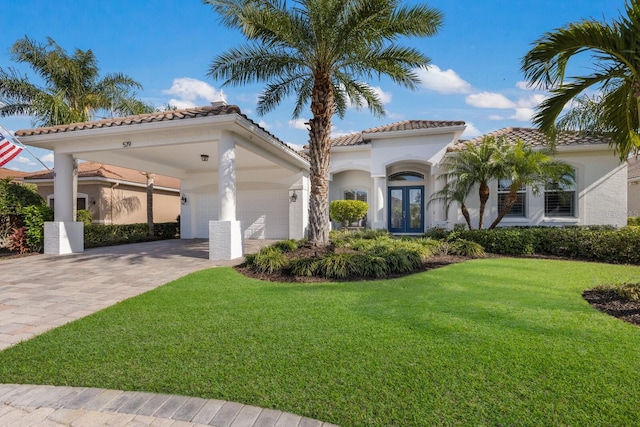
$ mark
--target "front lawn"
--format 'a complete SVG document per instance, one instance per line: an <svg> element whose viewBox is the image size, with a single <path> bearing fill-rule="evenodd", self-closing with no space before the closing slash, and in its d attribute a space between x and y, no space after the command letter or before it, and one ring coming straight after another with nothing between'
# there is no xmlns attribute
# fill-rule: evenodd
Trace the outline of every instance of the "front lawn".
<svg viewBox="0 0 640 427"><path fill-rule="evenodd" d="M483 259L461 263L397 279L381 281L303 284L262 282L242 276L229 267L204 270L0 352L0 382L86 386L180 394L237 401L296 413L343 426L521 425L623 426L637 425L640 415L640 328L598 312L581 298L582 291L600 284L640 280L640 267L529 259Z"/></svg>

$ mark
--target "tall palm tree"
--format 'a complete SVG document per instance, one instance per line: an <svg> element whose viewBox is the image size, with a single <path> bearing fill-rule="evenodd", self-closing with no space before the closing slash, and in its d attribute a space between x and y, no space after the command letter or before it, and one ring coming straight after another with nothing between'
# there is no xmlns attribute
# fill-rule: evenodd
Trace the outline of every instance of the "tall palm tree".
<svg viewBox="0 0 640 427"><path fill-rule="evenodd" d="M436 193L435 197L438 198L447 193L459 199L464 200L474 186L477 186L480 203L478 223L478 229L482 229L484 225L484 212L490 196L489 182L502 176L504 165L501 158L502 154L508 145L504 138L491 137L484 137L479 144L466 143L460 151L445 157L440 165L444 172L439 179L446 179L447 183L442 194Z"/></svg>
<svg viewBox="0 0 640 427"><path fill-rule="evenodd" d="M471 191L474 184L473 182L467 181L464 179L455 179L451 182L447 182L443 188L433 193L427 205L437 202L443 203L446 212L448 212L453 203L458 203L460 206L461 212L469 229L473 229L470 214L466 205L466 200ZM441 175L437 178L445 181L448 175Z"/></svg>
<svg viewBox="0 0 640 427"><path fill-rule="evenodd" d="M506 147L500 159L502 164L500 179L505 179L509 181L509 190L502 208L489 228L494 229L514 205L517 200L518 192L523 187L531 188L534 194L538 194L551 182L565 187L574 183L574 170L568 163L553 159L550 149L540 150L535 150L521 140L517 140L516 142Z"/></svg>
<svg viewBox="0 0 640 427"><path fill-rule="evenodd" d="M534 118L534 123L547 134L553 137L556 133L556 122L565 107L577 97L591 90L602 92L597 105L591 112L600 116L597 120L588 123L607 123L605 127L622 162L632 153L638 153L640 146L639 128L640 124L640 44L637 39L640 32L640 0L628 0L625 4L626 16L622 16L610 23L585 20L545 34L535 42L535 46L523 57L522 66L525 76L533 86L551 90L551 97L542 102ZM566 80L565 75L571 59L586 52L591 53L590 73ZM594 130L587 127L580 130Z"/></svg>
<svg viewBox="0 0 640 427"><path fill-rule="evenodd" d="M31 115L35 126L49 126L86 121L94 118L97 112L113 115L137 114L152 111L152 107L137 99L134 91L141 88L140 84L131 78L121 73L108 74L100 78L97 59L91 50L76 49L71 56L52 39L48 38L46 44L40 44L30 38L26 37L15 42L11 49L11 60L29 65L44 83L44 87L39 87L13 68L0 68L0 117L21 114Z"/></svg>
<svg viewBox="0 0 640 427"><path fill-rule="evenodd" d="M257 112L263 114L273 110L287 96L293 94L297 97L293 118L299 117L306 105L310 104L309 136L310 178L311 182L309 240L316 245L327 245L329 237L328 180L330 160L330 137L332 116L337 113L341 118L349 105L367 106L374 115L384 115L384 110L381 99L365 81L374 77L387 76L397 83L411 89L415 89L419 80L414 68L427 66L428 58L415 49L397 44L398 38L433 36L442 24L442 16L440 12L425 5L401 6L398 0L236 0L206 0L221 17L223 24L240 30L249 42L215 57L209 71L210 77L225 79L225 84L240 85L252 82L266 82L266 89L259 98Z"/></svg>

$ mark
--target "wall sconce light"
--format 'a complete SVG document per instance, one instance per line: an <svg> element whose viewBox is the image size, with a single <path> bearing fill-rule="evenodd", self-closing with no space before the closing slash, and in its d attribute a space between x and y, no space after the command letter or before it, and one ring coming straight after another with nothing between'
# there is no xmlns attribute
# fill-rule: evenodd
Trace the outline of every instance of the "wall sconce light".
<svg viewBox="0 0 640 427"><path fill-rule="evenodd" d="M187 202L188 201L186 196L184 195L182 195L180 199L182 205L185 205Z"/></svg>
<svg viewBox="0 0 640 427"><path fill-rule="evenodd" d="M96 201L95 198L91 197L89 203L92 205L96 205Z"/></svg>
<svg viewBox="0 0 640 427"><path fill-rule="evenodd" d="M123 148L127 148L131 147L131 141L124 141L123 143L122 141Z"/></svg>
<svg viewBox="0 0 640 427"><path fill-rule="evenodd" d="M290 199L291 203L295 203L297 199L298 196L297 195L296 190L293 190L293 192L290 197Z"/></svg>
<svg viewBox="0 0 640 427"><path fill-rule="evenodd" d="M201 154L201 160L204 162L208 162L209 158L209 155L205 154Z"/></svg>

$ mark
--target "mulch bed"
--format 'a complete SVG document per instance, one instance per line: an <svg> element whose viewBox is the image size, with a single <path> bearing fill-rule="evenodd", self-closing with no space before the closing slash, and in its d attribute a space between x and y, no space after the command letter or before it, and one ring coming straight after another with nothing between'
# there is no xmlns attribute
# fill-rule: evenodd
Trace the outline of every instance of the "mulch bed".
<svg viewBox="0 0 640 427"><path fill-rule="evenodd" d="M613 292L590 290L583 292L583 297L591 306L600 311L615 317L621 320L635 325L640 327L640 302L627 300L621 298Z"/></svg>

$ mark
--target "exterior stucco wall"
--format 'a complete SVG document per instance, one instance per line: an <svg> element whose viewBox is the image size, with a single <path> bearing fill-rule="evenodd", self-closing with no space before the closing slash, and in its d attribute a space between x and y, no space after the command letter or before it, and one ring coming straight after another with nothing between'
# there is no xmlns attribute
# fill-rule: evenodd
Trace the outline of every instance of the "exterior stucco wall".
<svg viewBox="0 0 640 427"><path fill-rule="evenodd" d="M611 151L559 151L555 157L572 165L576 170L577 190L576 212L574 217L545 217L544 210L544 189L537 195L528 187L527 192L527 205L525 217L505 217L498 226L529 226L533 225L554 226L577 225L612 225L618 227L626 225L627 212L626 169L626 163L621 164L617 157ZM493 182L490 186L491 195L486 207L484 222L485 228L489 226L498 215L497 183ZM472 225L477 228L479 200L476 187L466 201L472 217ZM465 223L458 205L450 212L448 226L452 227L455 223Z"/></svg>
<svg viewBox="0 0 640 427"><path fill-rule="evenodd" d="M640 181L634 181L628 182L627 199L628 205L627 212L628 216L633 217L640 216Z"/></svg>
<svg viewBox="0 0 640 427"><path fill-rule="evenodd" d="M367 202L369 205L369 209L367 213L367 226L370 226L373 210L372 204L373 196L372 192L373 188L373 180L368 172L357 170L351 170L333 174L333 179L330 183L329 194L329 201L345 199L344 195L345 191L352 190L365 191L367 194ZM333 222L331 227L337 228L340 224Z"/></svg>

